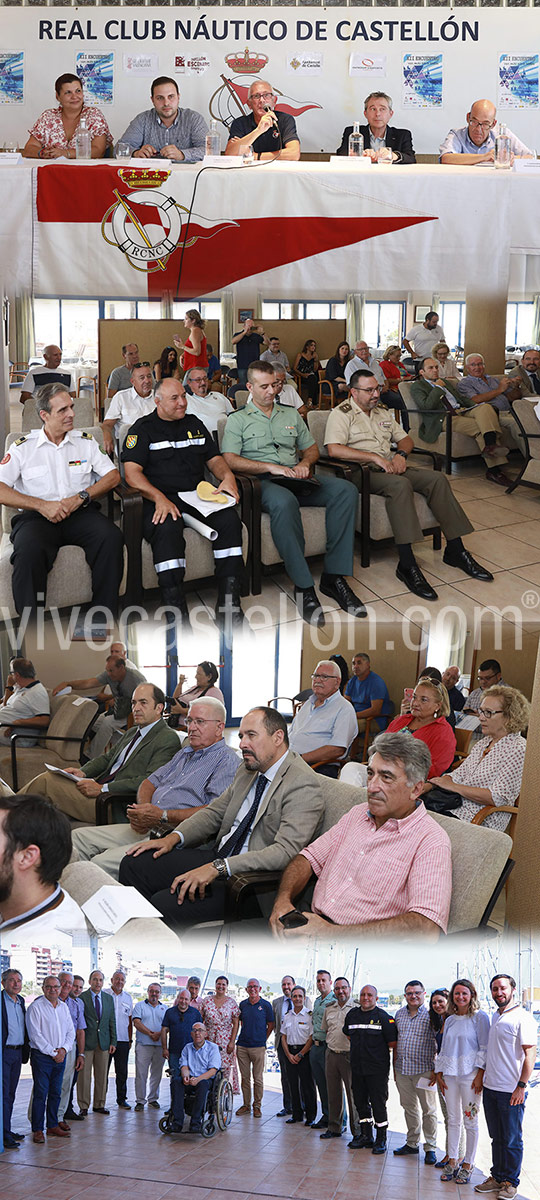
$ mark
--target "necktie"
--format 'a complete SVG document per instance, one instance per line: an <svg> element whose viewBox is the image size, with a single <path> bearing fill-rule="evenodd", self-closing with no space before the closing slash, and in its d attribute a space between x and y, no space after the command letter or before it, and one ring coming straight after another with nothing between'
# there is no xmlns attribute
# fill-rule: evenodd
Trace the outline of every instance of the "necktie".
<svg viewBox="0 0 540 1200"><path fill-rule="evenodd" d="M222 858L232 857L242 847L247 832L250 828L256 815L263 793L268 781L265 775L260 774L256 783L254 800L247 813L234 832L225 843L219 849L219 856Z"/></svg>
<svg viewBox="0 0 540 1200"><path fill-rule="evenodd" d="M292 1008L293 1007L291 999L286 997L284 1003L284 1015L286 1015Z"/></svg>
<svg viewBox="0 0 540 1200"><path fill-rule="evenodd" d="M529 378L535 393L540 395L540 380L535 372L530 374L529 373Z"/></svg>
<svg viewBox="0 0 540 1200"><path fill-rule="evenodd" d="M132 751L134 747L142 735L138 728L135 735L132 739L120 754L108 771L98 777L97 781L101 784L107 783L112 780L117 772L126 760L126 758Z"/></svg>
<svg viewBox="0 0 540 1200"><path fill-rule="evenodd" d="M95 1008L98 1022L100 1021L101 1013L101 1006L100 999L98 994L96 994L94 1004L95 1002Z"/></svg>

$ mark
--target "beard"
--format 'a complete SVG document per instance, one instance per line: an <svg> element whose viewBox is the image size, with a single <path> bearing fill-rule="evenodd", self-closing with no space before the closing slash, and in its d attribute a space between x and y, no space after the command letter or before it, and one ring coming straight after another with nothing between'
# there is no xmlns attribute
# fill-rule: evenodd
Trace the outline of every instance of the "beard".
<svg viewBox="0 0 540 1200"><path fill-rule="evenodd" d="M4 855L4 861L0 869L0 905L10 898L13 887L14 875L12 860L6 861Z"/></svg>

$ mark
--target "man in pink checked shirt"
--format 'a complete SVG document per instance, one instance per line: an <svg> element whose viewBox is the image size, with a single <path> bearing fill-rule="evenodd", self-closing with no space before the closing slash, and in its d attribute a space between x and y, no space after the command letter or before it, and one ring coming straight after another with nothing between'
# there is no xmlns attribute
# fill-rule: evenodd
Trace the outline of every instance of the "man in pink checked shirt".
<svg viewBox="0 0 540 1200"><path fill-rule="evenodd" d="M335 935L339 929L350 936L419 935L436 942L441 931L446 932L451 896L451 853L449 837L427 812L419 797L430 766L430 753L421 741L402 733L382 733L373 742L368 768L368 804L355 805L337 824L299 853L285 870L270 920L271 929L277 936ZM294 901L308 884L313 873L318 877L306 923L297 928L285 928L279 919L294 910Z"/></svg>

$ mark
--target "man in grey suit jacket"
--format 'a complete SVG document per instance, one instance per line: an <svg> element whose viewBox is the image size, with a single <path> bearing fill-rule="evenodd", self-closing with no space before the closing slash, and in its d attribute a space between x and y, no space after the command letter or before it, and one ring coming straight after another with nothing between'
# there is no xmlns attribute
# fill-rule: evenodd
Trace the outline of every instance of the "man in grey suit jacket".
<svg viewBox="0 0 540 1200"><path fill-rule="evenodd" d="M276 1116L292 1115L292 1102L290 1088L286 1070L286 1056L281 1043L281 1024L283 1016L292 1009L291 992L296 980L290 975L285 975L281 980L282 995L272 999L272 1007L274 1015L274 1026L275 1047L280 1067L282 1092L283 1096L283 1106Z"/></svg>
<svg viewBox="0 0 540 1200"><path fill-rule="evenodd" d="M134 886L156 906L170 924L184 926L223 917L226 879L232 874L259 871L281 871L306 843L306 831L315 832L324 811L320 780L301 758L288 750L287 722L276 710L262 707L247 712L240 725L240 747L244 761L231 784L224 793L204 809L195 813L159 842L144 842L131 848L122 861L119 874L120 882Z"/></svg>
<svg viewBox="0 0 540 1200"><path fill-rule="evenodd" d="M517 378L520 384L522 397L531 397L540 395L540 352L535 349L529 349L524 352L520 365L513 368L509 373L509 378Z"/></svg>
<svg viewBox="0 0 540 1200"><path fill-rule="evenodd" d="M103 972L95 970L89 975L89 988L82 992L80 998L84 1006L86 1026L84 1064L77 1081L77 1096L81 1114L86 1117L90 1104L92 1069L94 1073L94 1084L93 1111L105 1115L109 1115L109 1111L105 1106L107 1087L107 1070L110 1056L116 1048L117 1036L114 1003L111 995L102 991L104 980Z"/></svg>

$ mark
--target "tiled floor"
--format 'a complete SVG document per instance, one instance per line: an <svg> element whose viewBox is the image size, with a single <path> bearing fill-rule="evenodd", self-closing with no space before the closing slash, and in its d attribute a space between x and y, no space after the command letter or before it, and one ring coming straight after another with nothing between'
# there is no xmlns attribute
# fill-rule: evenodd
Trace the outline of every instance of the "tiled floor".
<svg viewBox="0 0 540 1200"><path fill-rule="evenodd" d="M112 1085L109 1090L110 1118L91 1113L84 1125L73 1124L70 1142L51 1139L44 1147L31 1144L26 1117L30 1081L20 1083L13 1129L28 1132L21 1151L6 1151L0 1164L2 1194L12 1200L28 1200L32 1195L42 1200L75 1200L119 1196L121 1200L299 1200L357 1200L438 1200L446 1195L461 1200L474 1195L471 1185L458 1188L440 1183L438 1171L424 1165L422 1152L418 1158L394 1159L391 1150L404 1143L404 1123L394 1086L390 1085L390 1153L379 1159L368 1152L347 1149L348 1136L322 1143L317 1132L299 1125L293 1130L274 1116L282 1104L276 1075L267 1076L262 1121L234 1117L230 1129L208 1141L187 1133L169 1138L158 1133L156 1115L148 1109L141 1115L116 1109ZM540 1089L532 1089L525 1116L525 1157L519 1200L540 1200L540 1153L537 1136L540 1107ZM483 1117L474 1183L480 1182L489 1169L489 1144ZM439 1146L443 1146L444 1126L439 1121ZM162 1084L162 1102L168 1099L168 1083ZM130 1081L128 1098L133 1099L133 1085Z"/></svg>

